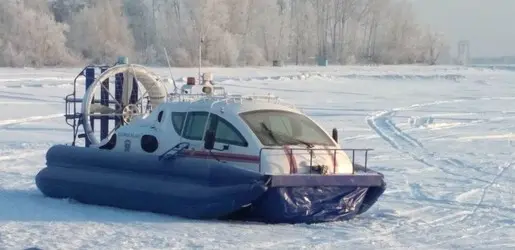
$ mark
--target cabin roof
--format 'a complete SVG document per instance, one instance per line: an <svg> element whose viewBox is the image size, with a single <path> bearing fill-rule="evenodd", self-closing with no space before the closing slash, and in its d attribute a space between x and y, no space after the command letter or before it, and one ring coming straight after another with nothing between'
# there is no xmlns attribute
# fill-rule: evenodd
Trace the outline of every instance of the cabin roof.
<svg viewBox="0 0 515 250"><path fill-rule="evenodd" d="M297 113L301 113L299 110L292 106L287 104L278 102L277 99L269 99L263 98L259 99L245 98L236 98L231 97L227 98L205 98L193 101L185 100L168 102L163 104L163 108L176 110L184 112L185 111L201 111L203 110L208 111L212 108L217 109L223 108L224 112L229 112L237 115L246 112L261 110L279 110Z"/></svg>

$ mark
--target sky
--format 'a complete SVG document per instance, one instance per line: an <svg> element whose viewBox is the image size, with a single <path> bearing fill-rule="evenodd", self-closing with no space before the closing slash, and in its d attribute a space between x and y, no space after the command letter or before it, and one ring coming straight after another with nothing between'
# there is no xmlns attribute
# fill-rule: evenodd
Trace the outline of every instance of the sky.
<svg viewBox="0 0 515 250"><path fill-rule="evenodd" d="M511 55L515 56L515 0L412 0L418 17L421 22L429 24L435 30L440 31L445 34L446 38L452 46L451 51L453 55L457 55L457 43L461 40L468 40L470 44L470 56L475 57L502 56Z"/></svg>

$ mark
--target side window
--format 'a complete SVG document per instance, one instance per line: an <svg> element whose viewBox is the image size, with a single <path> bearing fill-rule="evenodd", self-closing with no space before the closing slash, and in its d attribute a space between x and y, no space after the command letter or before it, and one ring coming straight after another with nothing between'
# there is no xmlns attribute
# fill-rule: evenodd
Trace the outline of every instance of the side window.
<svg viewBox="0 0 515 250"><path fill-rule="evenodd" d="M212 114L213 121L216 121L216 142L230 144L245 147L249 146L248 145L248 143L237 129L231 124L226 120L216 115Z"/></svg>
<svg viewBox="0 0 515 250"><path fill-rule="evenodd" d="M181 135L183 125L186 114L185 112L172 112L172 122L175 132L179 135Z"/></svg>
<svg viewBox="0 0 515 250"><path fill-rule="evenodd" d="M206 112L190 112L188 115L184 129L183 137L187 139L194 140L202 140L208 115L208 113Z"/></svg>
<svg viewBox="0 0 515 250"><path fill-rule="evenodd" d="M208 125L208 129L216 129L216 142L246 147L248 146L248 142L244 138L240 132L231 124L226 120L215 114L210 114L210 121ZM187 117L184 129L183 137L192 140L202 140L208 115L208 112L190 112ZM186 116L186 113L173 112L172 116L172 120L176 133L180 134L183 122Z"/></svg>
<svg viewBox="0 0 515 250"><path fill-rule="evenodd" d="M163 115L163 111L160 111L158 114L158 115L157 119L159 123L161 123Z"/></svg>

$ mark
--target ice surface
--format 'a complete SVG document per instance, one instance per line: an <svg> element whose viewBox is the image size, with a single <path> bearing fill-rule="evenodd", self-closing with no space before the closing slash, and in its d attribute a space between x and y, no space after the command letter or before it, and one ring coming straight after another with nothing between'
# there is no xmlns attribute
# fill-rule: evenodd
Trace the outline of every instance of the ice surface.
<svg viewBox="0 0 515 250"><path fill-rule="evenodd" d="M34 176L45 164L44 153L51 144L71 142L71 130L64 122L64 96L72 91L70 83L80 69L0 69L0 249L21 249L35 246L46 249L266 249L515 249L515 172L514 168L515 72L489 69L442 66L434 67L413 66L378 67L302 67L227 69L204 69L214 73L215 80L232 92L278 95L295 104L317 120L329 131L335 126L340 130L341 144L346 147L375 147L368 164L385 174L389 189L371 210L352 221L311 225L270 225L189 220L167 216L79 204L74 202L45 198L35 187ZM173 69L174 77L178 81L197 74L197 69ZM168 69L154 69L164 77L168 77Z"/></svg>

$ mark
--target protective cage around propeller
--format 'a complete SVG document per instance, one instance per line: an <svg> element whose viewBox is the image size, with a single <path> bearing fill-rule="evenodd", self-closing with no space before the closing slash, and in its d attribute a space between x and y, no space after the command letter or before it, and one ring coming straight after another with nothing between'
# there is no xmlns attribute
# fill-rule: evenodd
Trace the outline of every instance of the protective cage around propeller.
<svg viewBox="0 0 515 250"><path fill-rule="evenodd" d="M122 64L107 69L99 76L95 80L87 89L82 100L82 122L85 135L91 146L99 146L105 144L119 127L129 123L135 119L149 113L153 108L166 101L168 93L166 86L162 80L154 73L150 71L144 66L135 64Z"/></svg>

